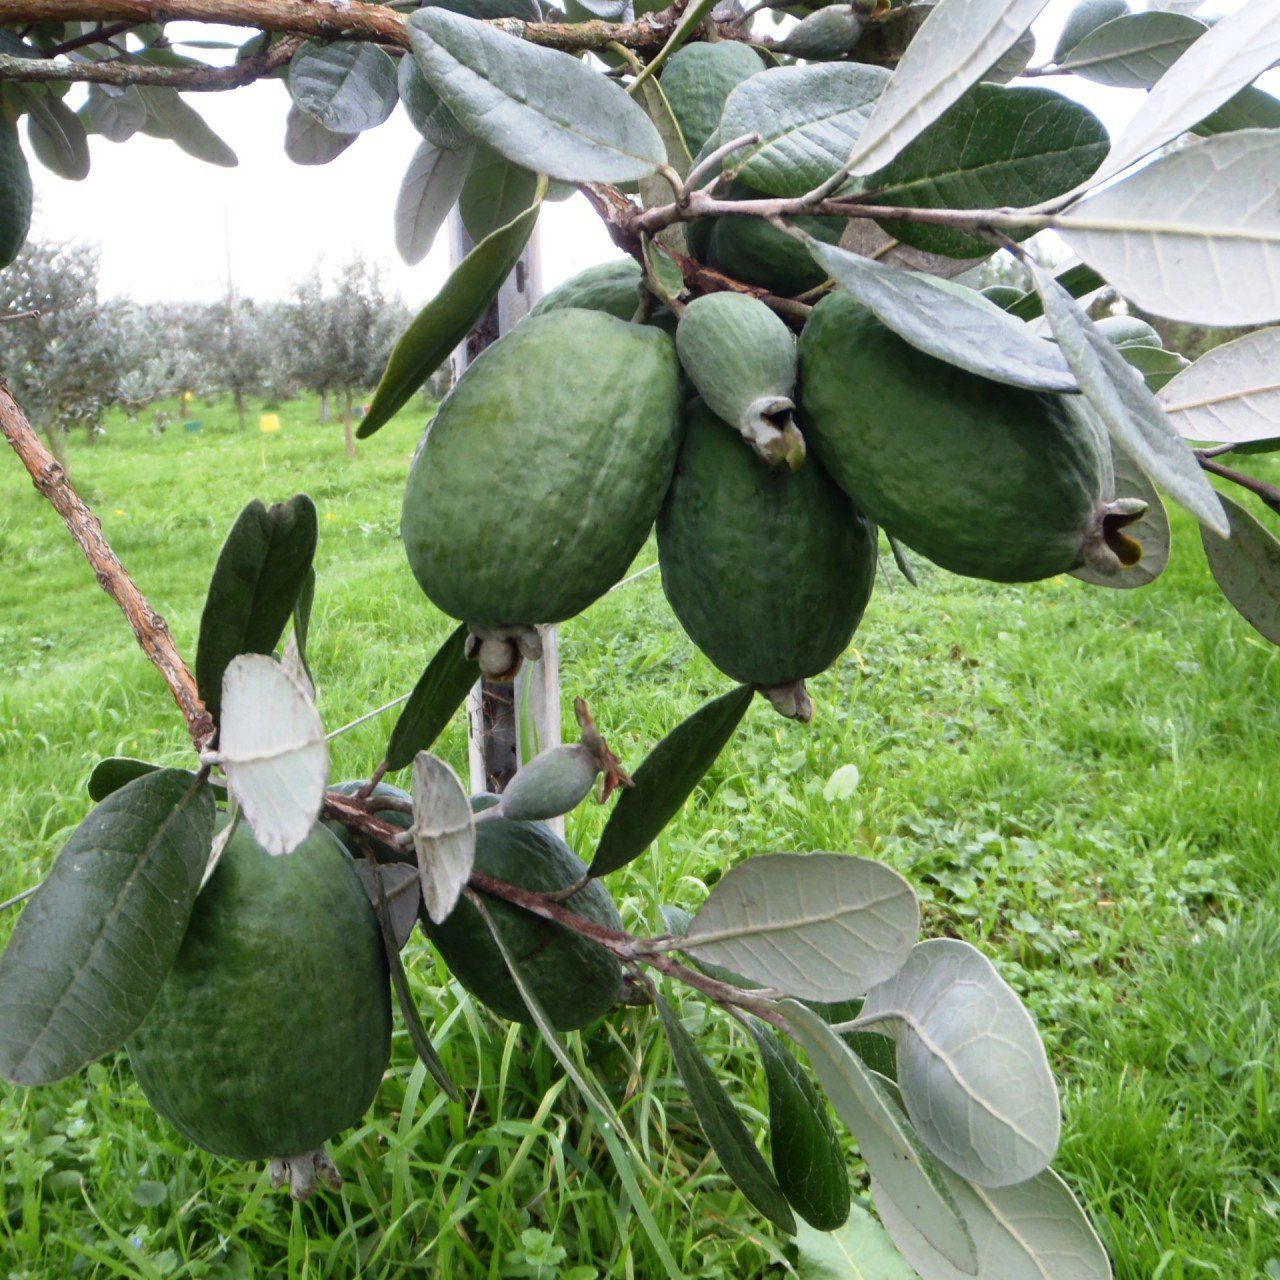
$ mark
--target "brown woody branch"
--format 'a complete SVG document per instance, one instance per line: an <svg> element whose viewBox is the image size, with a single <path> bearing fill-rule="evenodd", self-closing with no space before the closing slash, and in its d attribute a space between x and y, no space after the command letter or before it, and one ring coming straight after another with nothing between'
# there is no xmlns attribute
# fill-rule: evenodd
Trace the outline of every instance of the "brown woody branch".
<svg viewBox="0 0 1280 1280"><path fill-rule="evenodd" d="M136 61L114 60L93 62L27 58L0 54L0 80L27 82L79 82L117 85L163 86L185 91L219 91L237 88L271 75L288 63L305 42L302 36L291 36L276 43L266 50L225 67L171 67Z"/></svg>
<svg viewBox="0 0 1280 1280"><path fill-rule="evenodd" d="M1273 511L1280 515L1280 488L1257 478L1224 466L1213 459L1208 452L1196 450L1195 455L1202 469L1211 474L1227 480L1256 495Z"/></svg>
<svg viewBox="0 0 1280 1280"><path fill-rule="evenodd" d="M120 606L146 656L163 676L185 718L192 739L199 750L207 746L215 727L199 695L195 680L177 648L164 618L152 609L108 543L99 520L74 490L63 468L37 437L4 380L0 377L0 430L18 455L39 490L60 515L94 571L100 585Z"/></svg>

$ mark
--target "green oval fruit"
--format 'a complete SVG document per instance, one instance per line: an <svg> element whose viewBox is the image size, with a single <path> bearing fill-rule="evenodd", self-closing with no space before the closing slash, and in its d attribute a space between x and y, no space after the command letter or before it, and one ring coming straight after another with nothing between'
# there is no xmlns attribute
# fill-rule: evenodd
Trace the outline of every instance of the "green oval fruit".
<svg viewBox="0 0 1280 1280"><path fill-rule="evenodd" d="M697 297L686 306L677 327L676 344L682 366L710 410L740 432L760 457L770 464L800 465L804 455L804 443L792 420L797 359L795 338L782 320L760 300L743 294L723 292Z"/></svg>
<svg viewBox="0 0 1280 1280"><path fill-rule="evenodd" d="M16 126L0 118L0 269L9 266L25 243L30 227L33 203L33 188L28 164L20 144Z"/></svg>
<svg viewBox="0 0 1280 1280"><path fill-rule="evenodd" d="M618 961L599 944L504 901L492 898L486 901L488 913L554 1027L566 1031L580 1028L607 1013L621 995L622 974ZM536 892L560 891L584 877L586 866L545 824L497 818L476 824L476 871ZM531 1016L482 915L464 897L441 925L422 915L420 921L452 973L473 996L505 1018L531 1024ZM565 902L566 908L610 929L622 930L622 922L608 891L595 879Z"/></svg>
<svg viewBox="0 0 1280 1280"><path fill-rule="evenodd" d="M1054 62L1061 62L1087 36L1100 26L1128 13L1129 9L1124 0L1082 0L1067 17L1054 53Z"/></svg>
<svg viewBox="0 0 1280 1280"><path fill-rule="evenodd" d="M812 60L833 60L843 58L856 46L863 32L866 20L849 4L833 4L806 16L792 29L777 47L780 51L796 57Z"/></svg>
<svg viewBox="0 0 1280 1280"><path fill-rule="evenodd" d="M424 592L441 609L475 627L493 630L560 621L580 612L619 580L645 541L670 478L679 441L679 366L671 337L655 328L630 324L599 312L571 308L527 319L485 351L466 371L441 406L413 461L403 501L401 531L411 567Z"/></svg>
<svg viewBox="0 0 1280 1280"><path fill-rule="evenodd" d="M674 612L691 639L723 671L736 680L760 686L786 685L823 671L845 650L862 616L873 587L877 550L875 529L812 458L796 472L764 468L733 429L715 417L706 406L696 401L691 409L675 478L658 520L658 547L663 588Z"/></svg>
<svg viewBox="0 0 1280 1280"><path fill-rule="evenodd" d="M1105 566L1111 515L1102 499L1108 463L1105 442L1082 420L1070 416L1058 400L989 381L939 361L908 345L847 295L833 294L814 307L800 341L803 427L808 444L839 485L888 533L951 572L998 581L1027 581L1067 572L1094 555Z"/></svg>
<svg viewBox="0 0 1280 1280"><path fill-rule="evenodd" d="M766 68L763 60L749 45L735 40L689 43L676 52L668 61L660 76L661 86L691 155L696 155L718 127L725 100L736 86Z"/></svg>
<svg viewBox="0 0 1280 1280"><path fill-rule="evenodd" d="M604 312L628 322L635 315L640 303L642 272L636 259L626 258L593 266L575 275L541 298L530 311L531 316L572 308Z"/></svg>
<svg viewBox="0 0 1280 1280"><path fill-rule="evenodd" d="M1013 303L1021 299L1024 295L1024 291L1012 285L997 284L982 288L981 294L1002 309L1006 309Z"/></svg>
<svg viewBox="0 0 1280 1280"><path fill-rule="evenodd" d="M793 296L815 288L827 280L826 272L816 264L804 245L758 217L722 217L716 219L709 238L707 253L709 263L733 278L783 296ZM846 222L839 218L802 216L789 220L792 224L827 244L838 245ZM750 193L736 198L750 198Z"/></svg>
<svg viewBox="0 0 1280 1280"><path fill-rule="evenodd" d="M293 1156L319 1148L326 1139L359 1122L377 1092L390 1052L390 1000L387 965L376 919L352 864L332 835L319 825L294 853L273 859L240 825L197 901L180 953L150 1013L126 1046L138 1081L151 1106L192 1142L217 1154L243 1160Z"/></svg>

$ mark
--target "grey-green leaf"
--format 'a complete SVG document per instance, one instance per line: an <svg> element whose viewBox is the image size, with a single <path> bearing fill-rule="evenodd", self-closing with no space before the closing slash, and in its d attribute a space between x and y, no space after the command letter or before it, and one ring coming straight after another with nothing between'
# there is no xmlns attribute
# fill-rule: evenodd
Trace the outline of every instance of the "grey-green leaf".
<svg viewBox="0 0 1280 1280"><path fill-rule="evenodd" d="M835 1001L859 996L897 971L907 959L918 936L920 919L917 898L904 878L884 864L852 855L821 852L809 854L775 854L752 857L730 869L718 882L684 934L680 949L792 996L819 1001Z"/></svg>
<svg viewBox="0 0 1280 1280"><path fill-rule="evenodd" d="M397 74L400 97L412 124L425 139L444 149L462 150L472 141L471 136L463 127L427 81L416 60L411 56L401 58Z"/></svg>
<svg viewBox="0 0 1280 1280"><path fill-rule="evenodd" d="M1230 520L1230 538L1223 538L1208 530L1202 530L1202 540L1212 573L1227 600L1259 633L1274 644L1280 645L1280 542L1250 513L1229 498L1220 495Z"/></svg>
<svg viewBox="0 0 1280 1280"><path fill-rule="evenodd" d="M385 425L448 358L474 325L481 319L519 258L533 230L541 205L541 200L479 243L458 265L435 296L416 317L394 347L369 408L356 433L364 439Z"/></svg>
<svg viewBox="0 0 1280 1280"><path fill-rule="evenodd" d="M854 1204L846 1222L837 1230L826 1233L801 1222L797 1235L797 1273L799 1280L921 1280L895 1246L882 1225L860 1205Z"/></svg>
<svg viewBox="0 0 1280 1280"><path fill-rule="evenodd" d="M1280 326L1254 331L1210 350L1162 388L1159 397L1179 433L1186 439L1211 442L1244 443L1275 438L1280 432Z"/></svg>
<svg viewBox="0 0 1280 1280"><path fill-rule="evenodd" d="M814 260L836 279L837 285L863 305L905 341L932 356L992 380L1033 390L1068 391L1079 389L1075 376L1060 348L1029 331L1025 325L972 290L932 277L908 272L866 259L800 232Z"/></svg>
<svg viewBox="0 0 1280 1280"><path fill-rule="evenodd" d="M59 176L72 181L80 181L87 177L90 169L90 157L87 135L81 119L58 97L45 96L32 99L29 123L29 136L34 153L46 167Z"/></svg>
<svg viewBox="0 0 1280 1280"><path fill-rule="evenodd" d="M655 1002L679 1073L704 1132L729 1177L752 1205L779 1228L788 1233L795 1232L795 1220L783 1194L716 1074L675 1012L661 994L655 992Z"/></svg>
<svg viewBox="0 0 1280 1280"><path fill-rule="evenodd" d="M786 1002L781 1008L795 1038L805 1050L816 1077L838 1115L853 1134L869 1172L935 1250L962 1274L973 1277L977 1272L974 1243L960 1213L944 1170L924 1146L897 1104L892 1085L866 1068L817 1013L796 1002Z"/></svg>
<svg viewBox="0 0 1280 1280"><path fill-rule="evenodd" d="M1062 351L1078 377L1082 391L1105 424L1115 445L1131 455L1148 475L1203 524L1225 535L1230 527L1216 493L1158 401L1120 353L1096 329L1075 300L1040 266L1032 264L1034 278L1045 307L1045 314Z"/></svg>
<svg viewBox="0 0 1280 1280"><path fill-rule="evenodd" d="M359 41L324 43L312 40L302 47L289 64L288 83L294 104L332 132L355 134L380 125L389 117L399 99L395 62L374 43Z"/></svg>
<svg viewBox="0 0 1280 1280"><path fill-rule="evenodd" d="M117 96L111 96L101 86L94 84L89 87L87 103L81 112L86 115L93 131L112 142L118 143L126 141L147 124L147 111L145 101L136 86L130 86Z"/></svg>
<svg viewBox="0 0 1280 1280"><path fill-rule="evenodd" d="M1057 64L1058 69L1114 88L1150 88L1207 29L1204 23L1177 13L1150 11L1121 15L1097 27L1081 39Z"/></svg>
<svg viewBox="0 0 1280 1280"><path fill-rule="evenodd" d="M418 752L429 750L460 706L479 675L477 665L466 656L467 626L461 623L449 636L429 661L394 726L386 750L388 770L398 770L410 764Z"/></svg>
<svg viewBox="0 0 1280 1280"><path fill-rule="evenodd" d="M609 818L599 842L589 871L599 877L626 865L642 854L676 813L721 752L748 708L754 691L744 684L709 702L675 728L655 746L633 775L634 786L623 791Z"/></svg>
<svg viewBox="0 0 1280 1280"><path fill-rule="evenodd" d="M763 140L726 160L726 169L738 173L752 188L769 195L799 197L825 181L840 169L862 130L889 78L885 69L857 63L834 63L818 65L777 67L750 77L730 93L721 116L720 138L731 139L758 132Z"/></svg>
<svg viewBox="0 0 1280 1280"><path fill-rule="evenodd" d="M175 89L161 86L150 86L139 90L144 96L148 116L145 132L174 141L180 149L197 159L223 167L236 167L238 161L234 151L214 133L200 115L190 107Z"/></svg>
<svg viewBox="0 0 1280 1280"><path fill-rule="evenodd" d="M534 199L539 177L527 168L513 163L487 145L480 143L475 146L473 158L460 192L459 213L467 232L477 243L530 207Z"/></svg>
<svg viewBox="0 0 1280 1280"><path fill-rule="evenodd" d="M315 504L305 495L297 495L289 501L267 507L257 499L247 505L238 516L221 551L212 578L201 619L195 669L200 696L216 721L221 707L223 674L233 658L244 653L273 654L311 569L318 532Z"/></svg>
<svg viewBox="0 0 1280 1280"><path fill-rule="evenodd" d="M898 1083L910 1118L925 1145L950 1169L981 1186L1007 1186L1032 1178L1045 1169L1056 1153L1061 1126L1057 1091L1036 1026L1020 1000L981 953L967 943L949 937L919 943L898 973L869 991L860 1019L891 1028L897 1042Z"/></svg>
<svg viewBox="0 0 1280 1280"><path fill-rule="evenodd" d="M404 176L397 199L394 216L396 250L407 264L416 264L427 255L439 230L463 190L472 166L471 148L454 151L440 148L425 139L416 149ZM529 207L527 199L521 208Z"/></svg>
<svg viewBox="0 0 1280 1280"><path fill-rule="evenodd" d="M571 55L534 45L466 17L434 8L414 12L409 25L414 54L428 81L463 126L515 163L564 181L630 181L645 177L666 159L661 137L642 110L622 89Z"/></svg>
<svg viewBox="0 0 1280 1280"><path fill-rule="evenodd" d="M286 127L284 150L289 159L296 164L307 166L317 166L327 164L343 153L358 138L358 134L333 132L292 103L286 117Z"/></svg>
<svg viewBox="0 0 1280 1280"><path fill-rule="evenodd" d="M750 1027L759 1048L766 1075L769 1101L771 1160L778 1183L793 1211L819 1231L832 1231L841 1226L849 1216L851 1198L845 1158L822 1096L777 1033L763 1023L752 1019Z"/></svg>
<svg viewBox="0 0 1280 1280"><path fill-rule="evenodd" d="M120 1046L147 1014L181 944L211 847L215 811L212 791L186 771L162 770L133 780L96 807L74 832L20 918L0 963L0 1075L17 1084L36 1085L59 1079Z"/></svg>

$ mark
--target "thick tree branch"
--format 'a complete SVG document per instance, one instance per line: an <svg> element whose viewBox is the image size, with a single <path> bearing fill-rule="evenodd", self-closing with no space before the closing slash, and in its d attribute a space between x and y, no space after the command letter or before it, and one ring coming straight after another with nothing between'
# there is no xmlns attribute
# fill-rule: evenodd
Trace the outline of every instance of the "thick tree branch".
<svg viewBox="0 0 1280 1280"><path fill-rule="evenodd" d="M77 494L63 468L39 440L5 383L0 377L0 429L18 455L39 490L60 515L94 571L100 586L118 603L146 656L163 676L187 722L189 732L198 750L212 738L214 725L198 694L195 678L181 657L164 618L152 609L109 545L98 518Z"/></svg>
<svg viewBox="0 0 1280 1280"><path fill-rule="evenodd" d="M303 37L293 36L279 41L266 50L226 67L173 67L135 61L115 60L97 62L26 58L0 54L0 80L28 82L79 82L117 85L163 86L185 91L219 91L237 88L270 75L289 62L304 43Z"/></svg>

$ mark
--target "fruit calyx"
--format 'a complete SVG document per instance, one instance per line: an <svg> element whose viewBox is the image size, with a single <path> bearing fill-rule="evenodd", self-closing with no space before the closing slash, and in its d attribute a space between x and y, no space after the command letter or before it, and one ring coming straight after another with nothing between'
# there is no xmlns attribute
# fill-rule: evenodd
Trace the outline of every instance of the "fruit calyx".
<svg viewBox="0 0 1280 1280"><path fill-rule="evenodd" d="M297 1202L305 1202L314 1194L319 1180L334 1191L340 1189L343 1180L336 1166L323 1147L315 1149L292 1156L272 1158L269 1167L269 1175L272 1188L277 1190L288 1183L290 1197Z"/></svg>
<svg viewBox="0 0 1280 1280"><path fill-rule="evenodd" d="M788 398L780 396L766 396L753 401L746 409L738 425L739 431L758 456L771 466L785 466L794 471L803 463L806 453L805 439L793 420L794 402Z"/></svg>
<svg viewBox="0 0 1280 1280"><path fill-rule="evenodd" d="M1143 554L1142 544L1124 532L1126 527L1141 519L1148 511L1148 503L1138 498L1119 498L1100 504L1096 511L1094 523L1082 549L1084 563L1097 572L1110 576L1139 564Z"/></svg>
<svg viewBox="0 0 1280 1280"><path fill-rule="evenodd" d="M757 686L757 691L768 700L777 712L783 716L807 724L813 719L814 705L808 694L804 679L771 686Z"/></svg>
<svg viewBox="0 0 1280 1280"><path fill-rule="evenodd" d="M620 760L612 751L596 726L588 704L580 697L576 697L574 704L575 715L581 730L581 745L589 751L602 776L598 803L604 804L618 787L628 788L634 786L633 780L623 768Z"/></svg>
<svg viewBox="0 0 1280 1280"><path fill-rule="evenodd" d="M510 627L490 628L469 624L469 633L465 647L465 654L469 659L477 661L483 675L493 681L511 680L519 670L523 660L536 661L542 657L542 639L535 625L519 625Z"/></svg>

